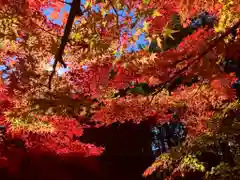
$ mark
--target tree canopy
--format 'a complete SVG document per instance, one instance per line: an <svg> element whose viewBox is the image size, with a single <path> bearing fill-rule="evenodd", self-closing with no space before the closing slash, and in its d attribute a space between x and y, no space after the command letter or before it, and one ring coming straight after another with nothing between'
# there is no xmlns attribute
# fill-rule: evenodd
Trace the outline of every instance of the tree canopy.
<svg viewBox="0 0 240 180"><path fill-rule="evenodd" d="M101 155L105 148L77 141L75 137L82 136L84 127L96 127L107 126L115 122L124 123L128 121L139 123L150 118L154 119L155 125L175 121L183 123L187 131L187 136L182 144L161 155L142 175L146 176L157 170L170 172L165 178L173 178L178 175L184 176L187 172L195 170L202 171L206 179L222 178L238 176L239 169L238 123L239 125L238 112L239 103L236 90L232 87L238 78L238 71L226 71L226 63L231 62L237 64L240 59L240 0L213 0L209 1L197 0L166 0L162 1L150 0L136 0L132 1L118 0L72 0L72 2L57 0L0 0L0 119L2 126L2 138L5 149L1 155L2 161L10 163L14 161L6 153L11 139L19 138L27 151L47 151L60 155L65 155L69 153L79 153L83 156L90 156ZM214 168L208 169L196 158L199 152L203 152L207 149L216 152L220 151L212 149L228 144L233 143L234 165L223 158ZM50 17L46 16L44 12L48 8L52 9ZM67 72L60 74L62 68L67 68ZM60 20L57 24L51 20ZM140 41L141 37L145 37L145 41ZM128 47L134 47L132 52ZM228 154L226 149L223 155Z"/></svg>

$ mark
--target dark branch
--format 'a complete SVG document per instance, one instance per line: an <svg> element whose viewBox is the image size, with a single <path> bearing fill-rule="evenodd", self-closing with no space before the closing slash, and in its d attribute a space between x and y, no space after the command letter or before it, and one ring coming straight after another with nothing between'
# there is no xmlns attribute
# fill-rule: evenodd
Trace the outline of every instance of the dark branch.
<svg viewBox="0 0 240 180"><path fill-rule="evenodd" d="M164 82L155 86L150 87L148 90L149 94L153 95L152 96L150 103L151 103L154 98L154 96L161 92L163 88L167 88L167 89L171 88L174 83L175 83L176 79L180 78L182 74L183 73L190 67L199 61L196 60L198 60L204 56L212 49L222 40L230 34L232 33L232 29L235 29L240 26L240 20L239 22L235 24L232 28L228 29L225 33L222 34L218 37L213 40L203 52L199 54L194 58L194 54L191 54L187 55L180 60L179 60L175 63L170 66L172 66L182 62L188 59L191 60L189 59L193 58L189 63L188 61L187 65L175 73L174 72L173 76L168 79ZM114 97L123 96L127 95L127 93L129 90L129 88L124 88L126 89L120 89L119 92L114 95Z"/></svg>
<svg viewBox="0 0 240 180"><path fill-rule="evenodd" d="M80 0L73 0L72 4L71 2L71 7L70 11L66 25L65 29L64 30L64 34L61 40L61 43L59 48L55 56L54 64L53 65L53 69L49 77L49 89L51 89L51 85L52 79L55 73L56 73L56 69L58 62L62 64L65 69L67 66L64 61L63 62L62 56L64 52L65 47L69 39L69 37L74 21L75 17L78 16L82 16L83 14L83 13L80 8Z"/></svg>
<svg viewBox="0 0 240 180"><path fill-rule="evenodd" d="M167 85L167 87L171 86L171 85L176 79L180 77L182 73L186 71L186 70L197 62L197 60L198 60L204 56L212 49L222 40L230 34L232 33L232 29L235 29L239 27L240 25L240 21L238 21L234 26L230 28L224 33L214 40L210 44L205 50L190 62L184 67L175 73L174 76L169 79L160 85L157 85L156 88L161 88L156 91L156 92L152 94L153 96L149 103L151 103L155 96L156 95Z"/></svg>

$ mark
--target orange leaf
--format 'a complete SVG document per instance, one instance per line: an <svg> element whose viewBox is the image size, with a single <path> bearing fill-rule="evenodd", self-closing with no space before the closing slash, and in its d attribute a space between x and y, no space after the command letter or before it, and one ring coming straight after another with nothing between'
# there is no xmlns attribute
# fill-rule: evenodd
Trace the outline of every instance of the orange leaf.
<svg viewBox="0 0 240 180"><path fill-rule="evenodd" d="M10 68L11 67L13 67L16 63L16 61L13 60L9 61Z"/></svg>
<svg viewBox="0 0 240 180"><path fill-rule="evenodd" d="M63 15L62 20L63 24L66 24L67 22L68 17L68 13L66 12L64 12Z"/></svg>
<svg viewBox="0 0 240 180"><path fill-rule="evenodd" d="M55 11L53 11L50 16L50 18L54 20L58 19L59 15L59 12Z"/></svg>

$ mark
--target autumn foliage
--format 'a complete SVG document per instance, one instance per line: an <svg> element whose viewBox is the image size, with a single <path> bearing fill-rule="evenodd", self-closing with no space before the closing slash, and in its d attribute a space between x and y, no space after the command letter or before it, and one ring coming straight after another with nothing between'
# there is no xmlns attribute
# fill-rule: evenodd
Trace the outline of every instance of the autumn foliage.
<svg viewBox="0 0 240 180"><path fill-rule="evenodd" d="M79 0L74 0L70 3L57 0L0 0L0 70L1 74L0 89L0 123L6 130L2 130L1 155L0 166L5 167L12 173L18 171L26 152L33 152L32 158L47 152L64 157L76 153L80 157L101 155L104 151L104 147L98 147L93 144L82 143L78 139L84 132L83 128L90 127L93 123L96 128L109 125L115 122L125 123L130 120L138 124L150 118L154 119L156 124L162 124L173 120L182 122L187 129L188 137L186 141L190 144L194 144L193 139L218 132L207 125L218 113L224 111L229 104L237 102L236 89L231 88L238 78L235 73L228 73L224 71L224 62L230 60L237 62L240 58L240 0L214 0L210 1L196 0L173 0L169 1L149 0L136 0L132 1L116 0L101 1L89 0L82 4ZM145 45L134 52L129 52L127 47L139 44L139 38L144 35L150 44L155 41L160 51L149 51L150 45ZM201 12L207 12L210 17L217 17L210 23L205 24L196 28L191 26L194 20ZM166 167L162 161L156 163L145 172L145 177L162 166ZM184 175L183 168L178 167L172 169L172 176L179 174ZM52 8L50 15L46 16L44 12L48 8ZM12 147L16 139L23 144ZM69 68L67 72L59 74L63 67ZM67 6L71 9L69 13L63 8ZM194 161L194 156L188 156L188 160ZM61 23L56 24L51 20L57 20ZM144 82L148 91L141 86ZM177 79L181 79L181 83L176 83ZM197 78L196 82L192 82L193 78ZM216 119L216 126L220 125ZM171 157L166 157L169 162Z"/></svg>

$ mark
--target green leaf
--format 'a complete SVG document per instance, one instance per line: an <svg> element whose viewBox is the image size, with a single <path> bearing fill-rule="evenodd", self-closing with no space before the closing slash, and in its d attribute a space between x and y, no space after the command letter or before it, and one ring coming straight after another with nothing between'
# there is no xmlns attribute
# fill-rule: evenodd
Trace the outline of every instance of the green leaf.
<svg viewBox="0 0 240 180"><path fill-rule="evenodd" d="M75 33L71 36L73 36L73 39L78 40L82 39L81 38L81 37L80 33Z"/></svg>
<svg viewBox="0 0 240 180"><path fill-rule="evenodd" d="M151 1L149 0L143 0L144 5L145 4L147 4Z"/></svg>

